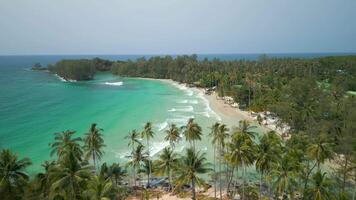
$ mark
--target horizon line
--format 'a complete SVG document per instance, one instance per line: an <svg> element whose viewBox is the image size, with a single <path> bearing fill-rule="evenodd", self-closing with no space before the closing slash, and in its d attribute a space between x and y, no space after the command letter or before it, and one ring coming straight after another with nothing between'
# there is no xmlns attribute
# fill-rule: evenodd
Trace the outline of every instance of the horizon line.
<svg viewBox="0 0 356 200"><path fill-rule="evenodd" d="M174 56L183 55L250 55L248 54L262 55L267 54L265 55L272 54L356 54L356 52L341 51L337 51L333 52L331 51L317 52L313 52L310 51L306 52L268 52L270 53L265 52L243 53L171 53L173 54L167 53L154 53L150 54L146 53L141 54L135 53L130 54L126 53L106 53L108 54L102 53L97 53L99 54L91 53L82 53L72 54L62 53L54 54L50 53L48 54L44 53L26 54L0 54L0 56L116 56L114 55L123 56L170 56L170 55Z"/></svg>

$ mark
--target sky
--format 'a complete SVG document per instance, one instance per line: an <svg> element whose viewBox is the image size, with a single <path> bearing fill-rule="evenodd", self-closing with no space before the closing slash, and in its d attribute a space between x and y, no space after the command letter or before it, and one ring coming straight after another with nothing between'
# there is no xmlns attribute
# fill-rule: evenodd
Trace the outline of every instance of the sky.
<svg viewBox="0 0 356 200"><path fill-rule="evenodd" d="M68 54L187 54L196 53L200 54L209 53L295 53L318 52L356 52L356 0L0 0L0 55Z"/></svg>

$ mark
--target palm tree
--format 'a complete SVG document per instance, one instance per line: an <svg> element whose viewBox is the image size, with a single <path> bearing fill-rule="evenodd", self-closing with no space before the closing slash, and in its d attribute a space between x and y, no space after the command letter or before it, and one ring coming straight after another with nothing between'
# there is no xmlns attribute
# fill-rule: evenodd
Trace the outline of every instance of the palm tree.
<svg viewBox="0 0 356 200"><path fill-rule="evenodd" d="M333 152L331 148L331 145L324 136L319 136L316 142L317 143L311 144L308 148L309 155L312 159L316 160L317 165L317 169L320 170L320 164L324 163L326 159L331 159L333 156Z"/></svg>
<svg viewBox="0 0 356 200"><path fill-rule="evenodd" d="M190 144L190 145L195 151L195 140L201 140L202 132L202 128L196 123L195 123L193 118L190 118L188 121L187 125L182 127L183 131L184 136L185 134L186 139Z"/></svg>
<svg viewBox="0 0 356 200"><path fill-rule="evenodd" d="M120 184L123 179L126 175L126 170L121 167L119 163L113 163L110 167L111 174L114 180L115 180L115 184L118 185Z"/></svg>
<svg viewBox="0 0 356 200"><path fill-rule="evenodd" d="M256 168L260 173L260 192L259 199L261 199L262 187L262 182L263 176L264 174L268 174L272 169L274 165L275 162L276 164L279 158L281 142L280 138L278 137L274 131L271 131L261 137L259 141L261 142L257 145L256 164L255 162Z"/></svg>
<svg viewBox="0 0 356 200"><path fill-rule="evenodd" d="M171 124L169 127L169 129L165 131L166 135L166 137L164 138L167 142L168 140L172 149L173 150L175 146L175 144L179 141L180 135L179 136L179 131L178 127L174 124Z"/></svg>
<svg viewBox="0 0 356 200"><path fill-rule="evenodd" d="M93 169L89 166L83 166L74 158L73 154L68 154L58 165L54 167L50 170L51 178L53 182L50 189L50 198L54 198L57 196L61 196L66 199L78 199L82 193L86 189L82 186L84 186L86 181L89 180L92 175L90 171Z"/></svg>
<svg viewBox="0 0 356 200"><path fill-rule="evenodd" d="M248 140L249 139L250 140L255 138L257 134L256 130L253 130L257 128L257 126L251 125L251 123L246 120L243 120L239 122L239 126L238 126L237 130L234 131L238 132L241 133L241 134L246 136Z"/></svg>
<svg viewBox="0 0 356 200"><path fill-rule="evenodd" d="M103 140L101 132L104 129L96 128L97 124L93 123L90 128L88 133L85 134L85 138L84 140L85 144L84 146L85 154L85 158L87 159L91 158L93 161L95 169L97 168L97 164L96 161L101 159L101 158L103 154L102 148L105 147L104 140Z"/></svg>
<svg viewBox="0 0 356 200"><path fill-rule="evenodd" d="M88 187L86 191L84 192L87 197L91 200L107 200L114 199L116 194L116 188L113 184L112 180L110 179L105 179L104 177L98 176L93 176L88 182Z"/></svg>
<svg viewBox="0 0 356 200"><path fill-rule="evenodd" d="M215 163L216 155L215 156L216 149L216 145L218 148L218 153L221 155L225 154L224 153L223 151L225 146L225 141L229 136L228 132L229 130L226 126L225 124L215 123L211 128L212 130L210 134L210 137L212 137L212 142L214 146L214 172L215 170ZM219 181L220 199L222 199L222 188L221 169L221 157L220 155L219 157ZM216 188L216 183L215 186Z"/></svg>
<svg viewBox="0 0 356 200"><path fill-rule="evenodd" d="M129 134L129 135L126 136L125 139L129 139L128 147L129 146L130 148L130 145L132 149L131 154L131 158L134 153L135 151L135 146L136 144L141 145L141 144L138 138L139 138L139 134L136 130L132 130ZM132 173L134 177L135 186L136 184L135 169L133 166L132 170L134 171Z"/></svg>
<svg viewBox="0 0 356 200"><path fill-rule="evenodd" d="M216 176L216 150L218 145L215 143L217 143L216 140L219 130L220 123L216 122L216 123L212 125L210 135L209 133L209 137L213 138L212 139L212 143L214 147L214 165L213 163L214 167L214 176ZM217 195L216 192L217 194L216 187L216 178L214 178L214 197L215 199Z"/></svg>
<svg viewBox="0 0 356 200"><path fill-rule="evenodd" d="M129 134L129 135L126 136L125 139L129 139L129 141L128 146L130 147L131 145L132 149L133 150L135 149L135 145L138 144L140 144L140 142L138 138L139 138L139 134L136 130L132 130Z"/></svg>
<svg viewBox="0 0 356 200"><path fill-rule="evenodd" d="M0 195L4 200L11 199L15 199L23 193L23 188L25 184L28 180L28 176L25 172L25 169L32 163L28 158L24 158L19 160L17 155L12 153L9 149L3 149L0 154Z"/></svg>
<svg viewBox="0 0 356 200"><path fill-rule="evenodd" d="M152 130L152 124L149 122L147 122L144 127L144 129L141 133L141 138L146 139L147 145L147 149L148 169L148 188L150 185L150 176L152 171L151 167L150 156L150 147L149 140L154 137L154 132Z"/></svg>
<svg viewBox="0 0 356 200"><path fill-rule="evenodd" d="M323 174L319 169L314 175L312 179L312 185L307 191L307 197L308 195L309 199L316 200L326 200L331 199L331 196L329 192L330 191L331 181L326 177L326 173L324 172Z"/></svg>
<svg viewBox="0 0 356 200"><path fill-rule="evenodd" d="M274 187L276 190L277 194L281 195L285 194L289 194L293 197L293 192L297 184L296 180L297 178L299 167L299 163L290 155L285 153L278 161L271 171L270 175L274 180Z"/></svg>
<svg viewBox="0 0 356 200"><path fill-rule="evenodd" d="M75 131L72 131L68 130L58 133L54 133L55 137L54 139L55 141L54 143L50 143L50 145L52 149L50 154L52 157L55 153L58 157L58 160L60 160L68 147L71 146L71 148L75 149L77 159L81 159L80 156L81 158L82 151L79 144L77 144L83 140L80 137L72 138L73 134L75 134Z"/></svg>
<svg viewBox="0 0 356 200"><path fill-rule="evenodd" d="M42 166L44 169L44 173L38 173L36 176L36 178L39 183L39 187L43 196L43 197L47 197L49 193L49 189L51 184L50 174L50 170L55 166L55 162L54 161L50 162L49 161L45 161L42 165Z"/></svg>
<svg viewBox="0 0 356 200"><path fill-rule="evenodd" d="M129 162L129 166L130 164L133 168L134 182L134 186L136 186L136 172L138 168L146 158L147 156L143 153L144 147L142 144L139 144L136 148L132 153L130 157L131 157L131 160Z"/></svg>
<svg viewBox="0 0 356 200"><path fill-rule="evenodd" d="M167 148L164 148L158 159L156 165L158 175L159 174L166 174L168 177L170 190L172 187L172 172L177 166L178 161L177 154L173 152L173 150L169 148L165 147Z"/></svg>
<svg viewBox="0 0 356 200"><path fill-rule="evenodd" d="M204 174L210 171L211 170L208 166L208 162L207 164L206 159L204 152L202 155L200 152L196 152L191 148L190 148L186 150L186 155L181 158L180 160L179 167L176 169L178 170L177 185L179 187L183 186L185 184L191 184L192 192L192 200L196 200L196 196L195 189L196 183L199 187L205 184L204 180L199 177L199 174Z"/></svg>
<svg viewBox="0 0 356 200"><path fill-rule="evenodd" d="M253 164L255 155L255 145L251 139L248 135L242 132L234 132L232 136L231 143L228 144L229 152L228 159L231 163L237 167L237 168L241 166L242 170L243 179L242 190L242 199L244 200L245 198L244 191L245 193L244 187L245 189L245 176L246 166Z"/></svg>

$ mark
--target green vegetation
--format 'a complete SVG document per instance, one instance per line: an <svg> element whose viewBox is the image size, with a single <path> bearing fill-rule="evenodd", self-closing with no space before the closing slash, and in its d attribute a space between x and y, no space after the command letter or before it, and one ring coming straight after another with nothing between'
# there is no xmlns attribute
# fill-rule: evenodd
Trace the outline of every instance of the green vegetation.
<svg viewBox="0 0 356 200"><path fill-rule="evenodd" d="M291 138L285 141L273 132L264 133L260 138L254 131L254 127L247 121L241 121L236 128L228 129L222 122L212 125L210 133L204 133L202 128L191 118L183 128L171 124L164 140L170 141L170 147L163 150L157 158L150 156L150 141L154 136L151 123L147 123L141 132L134 130L126 137L131 153L124 168L117 164L107 167L105 163L99 169L95 170L103 154L104 142L101 137L101 130L93 124L85 139L74 137L75 131L66 131L55 134L55 142L51 144L51 155L56 156L55 161L43 163L44 171L29 180L24 170L30 163L28 159L20 160L8 150L3 150L0 155L0 196L6 199L82 199L125 198L127 194L134 195L140 190L142 195L149 198L152 177L168 176L168 192L190 194L193 199L197 198L196 189L207 189L209 180L205 177L212 172L216 198L223 199L224 194L231 198L239 196L244 200L271 198L314 200L335 199L356 199L356 165L356 109L356 97L347 91L356 91L356 56L329 57L312 59L295 59L289 58L279 59L263 57L256 61L221 61L217 59L200 61L194 56L162 57L153 57L147 60L143 58L136 61L118 62L107 62L101 59L94 64L94 60L60 61L50 69L56 73L61 71L68 79L86 80L94 74L99 68L105 70L111 69L112 73L122 76L165 78L202 87L215 87L220 96L232 96L241 107L255 111L271 111L277 115L280 120L277 125L289 124ZM195 144L208 134L214 149L214 166L207 163L205 155L197 150ZM182 134L190 145L182 155L175 154L174 148ZM260 176L258 182L250 183L247 169L252 170ZM257 122L262 123L263 119L260 115ZM145 139L146 147L139 139ZM142 189L143 184L148 189Z"/></svg>
<svg viewBox="0 0 356 200"><path fill-rule="evenodd" d="M66 80L71 80L80 81L91 80L95 77L94 76L97 71L110 71L113 63L112 61L104 60L99 58L95 58L90 60L88 59L72 60L62 60L52 65L48 65L48 67L46 68L42 68L40 64L35 64L34 68L32 69L39 70L47 69L51 72L54 73L63 78ZM120 61L117 62L120 63Z"/></svg>
<svg viewBox="0 0 356 200"><path fill-rule="evenodd" d="M228 129L225 124L217 123L213 125L209 134L200 131L200 126L191 119L187 124L179 129L172 123L171 130L166 132L168 139L173 135L186 133L185 138L192 144L180 156L167 146L157 157L149 157L147 153L149 146L144 146L139 139L140 133L134 130L126 138L132 150L127 162L122 165L115 163L109 166L104 162L99 169L95 170L103 153L101 149L104 145L101 135L102 129L98 128L96 124L92 124L88 132L83 138L75 137L75 131L64 131L60 133L55 133L54 143L50 144L54 160L43 162L43 171L29 178L25 171L31 163L28 158L20 159L9 150L5 149L0 152L0 195L4 200L23 199L62 199L66 200L83 199L124 199L128 196L141 196L147 198L158 196L160 192L154 189L157 185L149 180L155 177L163 181L162 187L167 187L166 192L171 192L179 196L191 194L192 199L219 199L232 198L238 195L243 199L248 200L272 198L297 199L313 200L318 199L351 199L355 193L356 165L356 152L354 148L348 150L342 155L337 155L336 150L339 145L334 139L320 135L317 139L306 133L294 134L291 138L285 141L273 131L264 134L258 139L253 127L248 121L241 121L237 128ZM198 136L206 135L210 138L214 147L214 161L214 166L207 162L205 154L194 149L194 143L201 140ZM196 194L197 187L201 190L207 190L209 181L206 175L211 172L218 175L213 178L215 189L219 189L220 196L203 198L203 194ZM261 176L258 180L247 180L246 171L247 166ZM145 138L153 138L154 134L151 128L151 124L147 123L143 128ZM176 145L179 140L174 140Z"/></svg>

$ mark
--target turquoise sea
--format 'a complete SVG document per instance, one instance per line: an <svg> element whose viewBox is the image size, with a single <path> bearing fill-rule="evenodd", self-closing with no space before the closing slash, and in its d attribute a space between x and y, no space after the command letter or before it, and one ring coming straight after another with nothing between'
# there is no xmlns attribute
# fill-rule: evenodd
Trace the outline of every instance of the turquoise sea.
<svg viewBox="0 0 356 200"><path fill-rule="evenodd" d="M219 116L210 109L206 100L200 95L185 87L160 81L118 77L107 73L97 74L94 81L70 83L62 81L51 73L33 71L29 69L34 63L39 62L44 65L55 62L61 59L88 58L96 57L94 56L0 56L0 148L9 148L18 153L20 157L29 157L34 164L29 168L30 172L38 171L43 160L54 159L49 156L50 149L48 144L53 141L53 133L68 130L76 130L79 137L89 129L91 123L95 122L102 128L106 145L103 161L112 162L123 162L129 151L124 137L133 129L141 130L145 122L150 121L154 124L155 136L151 152L156 153L169 143L163 141L164 131L170 122L182 126L190 117L194 117L203 127L206 135L209 131L208 126L219 120ZM229 54L227 55L198 55L199 59L218 57L222 59L258 59L258 54ZM135 59L142 56L138 55L106 56L102 55L98 57L115 60ZM200 151L211 151L207 137L201 142L197 144ZM183 141L176 149L183 150L185 144Z"/></svg>

